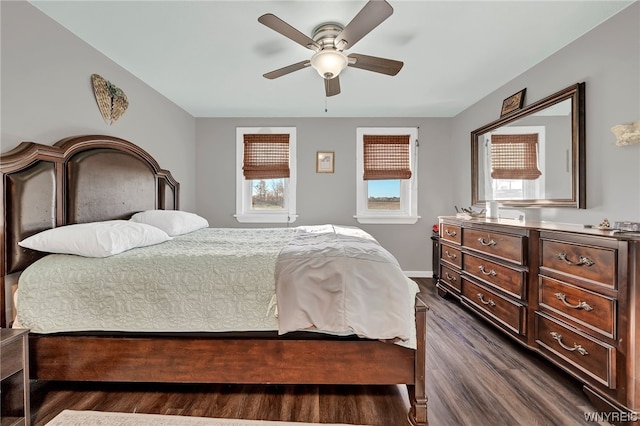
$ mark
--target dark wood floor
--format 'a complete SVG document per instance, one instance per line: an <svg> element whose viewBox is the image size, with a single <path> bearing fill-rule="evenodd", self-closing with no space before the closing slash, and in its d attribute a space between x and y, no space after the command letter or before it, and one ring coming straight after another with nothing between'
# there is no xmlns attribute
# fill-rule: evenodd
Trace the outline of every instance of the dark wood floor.
<svg viewBox="0 0 640 426"><path fill-rule="evenodd" d="M454 301L437 297L432 279L418 279L430 307L427 337L427 355L428 417L430 426L469 425L594 425L584 420L584 413L595 411L581 391L581 385L547 362L525 350ZM49 383L32 384L32 425L44 425L64 409L133 412L197 416L327 423L343 423L393 426L407 425L408 396L404 387L396 386L240 386L218 385L169 385Z"/></svg>

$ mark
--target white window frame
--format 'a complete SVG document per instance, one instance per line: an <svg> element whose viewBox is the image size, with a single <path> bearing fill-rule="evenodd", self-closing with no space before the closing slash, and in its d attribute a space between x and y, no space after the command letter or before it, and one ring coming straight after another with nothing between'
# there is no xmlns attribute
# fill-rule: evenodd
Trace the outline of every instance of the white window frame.
<svg viewBox="0 0 640 426"><path fill-rule="evenodd" d="M418 127L403 128L393 127L391 128L357 128L357 156L356 179L357 196L356 201L356 213L355 217L360 224L415 224L420 218L418 210ZM400 210L381 210L368 208L368 183L363 179L364 171L364 134L369 135L410 135L410 147L409 152L412 175L410 179L401 180L400 197L401 203Z"/></svg>
<svg viewBox="0 0 640 426"><path fill-rule="evenodd" d="M297 219L296 208L296 127L237 127L236 132L236 212L234 216L240 223L292 223ZM244 134L289 134L289 161L290 177L285 179L285 209L270 211L252 208L252 180L245 179L243 174L244 140Z"/></svg>

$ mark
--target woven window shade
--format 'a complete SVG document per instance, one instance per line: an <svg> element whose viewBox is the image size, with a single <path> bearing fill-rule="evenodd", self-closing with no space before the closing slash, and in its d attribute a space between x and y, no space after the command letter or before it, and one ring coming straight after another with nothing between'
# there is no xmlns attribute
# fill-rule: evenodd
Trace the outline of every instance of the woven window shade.
<svg viewBox="0 0 640 426"><path fill-rule="evenodd" d="M492 179L512 179L535 180L542 174L538 168L537 153L538 134L507 134L503 135L491 135L491 164L492 168L491 175Z"/></svg>
<svg viewBox="0 0 640 426"><path fill-rule="evenodd" d="M410 179L412 175L410 164L410 135L363 135L364 151L364 180L405 179Z"/></svg>
<svg viewBox="0 0 640 426"><path fill-rule="evenodd" d="M288 178L290 175L289 162L289 134L244 134L244 143L243 172L245 179L261 179Z"/></svg>

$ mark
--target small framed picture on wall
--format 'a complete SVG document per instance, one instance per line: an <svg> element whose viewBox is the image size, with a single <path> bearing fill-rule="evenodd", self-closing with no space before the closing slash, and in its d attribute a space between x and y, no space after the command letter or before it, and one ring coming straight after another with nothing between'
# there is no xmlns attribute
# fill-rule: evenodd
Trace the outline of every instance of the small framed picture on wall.
<svg viewBox="0 0 640 426"><path fill-rule="evenodd" d="M334 173L334 167L335 153L332 151L318 151L316 158L316 173Z"/></svg>
<svg viewBox="0 0 640 426"><path fill-rule="evenodd" d="M500 116L503 117L515 111L520 110L524 106L524 102L526 90L526 88L505 99L503 102Z"/></svg>

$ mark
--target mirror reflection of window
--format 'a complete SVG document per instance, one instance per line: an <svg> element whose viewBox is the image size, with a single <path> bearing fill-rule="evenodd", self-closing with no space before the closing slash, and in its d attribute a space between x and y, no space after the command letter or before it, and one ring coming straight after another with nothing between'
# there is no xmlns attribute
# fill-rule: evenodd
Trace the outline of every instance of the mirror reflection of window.
<svg viewBox="0 0 640 426"><path fill-rule="evenodd" d="M489 133L485 134L484 149L484 165L483 170L491 172L484 174L485 193L491 195L491 200L521 200L540 199L545 197L545 169L545 126L506 126ZM525 145L531 145L527 148L517 147L522 140L526 140ZM535 159L530 151L526 154L529 149L533 149L535 153ZM503 158L491 158L498 156Z"/></svg>
<svg viewBox="0 0 640 426"><path fill-rule="evenodd" d="M491 177L495 179L511 179L534 180L539 178L541 174L538 164L538 133L533 133L529 134L520 134L506 135L492 134L490 145L491 157Z"/></svg>

